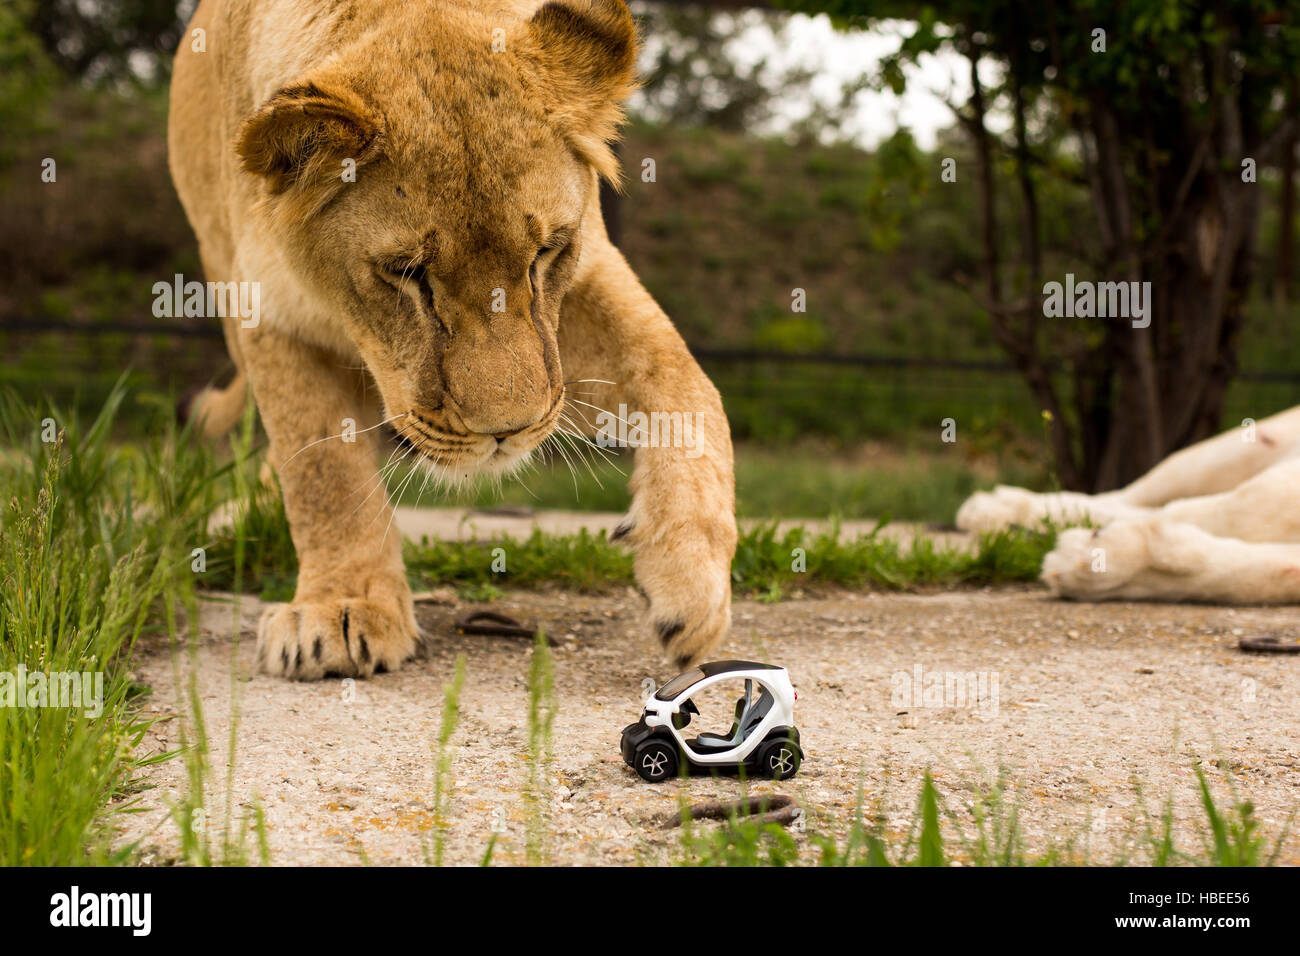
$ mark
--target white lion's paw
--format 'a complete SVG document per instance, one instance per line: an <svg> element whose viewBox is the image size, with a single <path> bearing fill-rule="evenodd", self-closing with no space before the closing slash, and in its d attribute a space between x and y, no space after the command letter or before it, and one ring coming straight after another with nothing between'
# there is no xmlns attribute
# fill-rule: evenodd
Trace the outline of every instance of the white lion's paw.
<svg viewBox="0 0 1300 956"><path fill-rule="evenodd" d="M1059 533L1055 549L1045 557L1041 577L1055 596L1085 600L1124 599L1182 599L1195 590L1192 578L1203 570L1206 561L1205 534L1192 526L1150 519L1116 521L1099 530L1071 529Z"/></svg>
<svg viewBox="0 0 1300 956"><path fill-rule="evenodd" d="M1104 543L1100 541L1102 531L1076 528L1063 531L1058 536L1055 548L1044 558L1041 579L1047 584L1053 595L1059 597L1096 600L1123 586L1127 580L1122 571L1137 562L1137 556L1132 553L1132 544L1124 534L1114 535Z"/></svg>
<svg viewBox="0 0 1300 956"><path fill-rule="evenodd" d="M997 486L992 492L976 492L960 508L956 517L956 524L961 530L974 533L999 531L1016 525L1036 523L1031 517L1035 511L1035 494L1023 489L1006 486Z"/></svg>
<svg viewBox="0 0 1300 956"><path fill-rule="evenodd" d="M996 531L1016 525L1035 528L1047 520L1061 525L1088 523L1103 526L1115 521L1145 518L1154 514L1150 509L1126 504L1112 494L1093 495L1071 492L1037 493L1011 486L997 486L990 492L977 493L964 503L958 513L956 523L962 530L976 532Z"/></svg>

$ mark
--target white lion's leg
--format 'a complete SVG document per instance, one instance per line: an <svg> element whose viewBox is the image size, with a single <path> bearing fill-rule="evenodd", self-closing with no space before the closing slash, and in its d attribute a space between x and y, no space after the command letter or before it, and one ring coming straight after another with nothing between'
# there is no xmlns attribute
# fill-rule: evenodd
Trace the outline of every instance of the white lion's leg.
<svg viewBox="0 0 1300 956"><path fill-rule="evenodd" d="M1300 544L1248 542L1215 536L1193 525L1154 518L1131 521L1119 521L1097 530L1071 529L1061 533L1055 549L1044 559L1042 578L1056 596L1086 600L1147 600L1234 603L1300 603Z"/></svg>
<svg viewBox="0 0 1300 956"><path fill-rule="evenodd" d="M1010 486L998 486L990 492L977 492L962 505L957 514L956 523L961 530L975 532L992 531L1016 525L1032 527L1046 520L1059 524L1075 524L1088 522L1102 526L1116 520L1140 518L1152 514L1151 509L1128 504L1121 492L1092 495L1070 492L1038 493Z"/></svg>
<svg viewBox="0 0 1300 956"><path fill-rule="evenodd" d="M1272 542L1300 542L1300 457L1293 457L1273 465L1229 491L1171 502L1160 510L1160 516L1168 521L1192 524L1215 535L1247 541Z"/></svg>
<svg viewBox="0 0 1300 956"><path fill-rule="evenodd" d="M1122 489L1094 496L1070 492L1042 494L1000 485L991 492L978 492L963 504L957 515L957 526L968 531L991 531L1018 524L1032 526L1046 519L1065 524L1081 522L1085 519L1102 526L1116 520L1135 519L1153 515L1152 509L1183 499L1225 493L1279 463L1300 456L1300 406L1253 424L1238 427L1173 454L1142 477Z"/></svg>
<svg viewBox="0 0 1300 956"><path fill-rule="evenodd" d="M1215 494L1228 491L1276 464L1300 453L1300 406L1252 424L1238 425L1219 435L1176 452L1123 490L1124 499L1132 504L1152 507L1183 499Z"/></svg>

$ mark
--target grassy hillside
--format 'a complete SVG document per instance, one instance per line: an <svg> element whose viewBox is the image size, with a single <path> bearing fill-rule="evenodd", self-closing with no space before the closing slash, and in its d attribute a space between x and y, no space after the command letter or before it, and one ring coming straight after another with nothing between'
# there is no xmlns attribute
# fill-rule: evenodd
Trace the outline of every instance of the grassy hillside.
<svg viewBox="0 0 1300 956"><path fill-rule="evenodd" d="M959 142L926 156L902 140L869 155L855 148L762 140L704 129L672 129L632 125L622 153L628 173L621 244L634 267L694 346L1002 362L983 311L952 280L978 273L977 209L963 177L971 167ZM86 324L151 321L152 284L175 273L199 274L195 245L170 183L165 152L165 97L158 92L123 96L66 91L54 98L42 123L13 147L13 161L0 172L0 317L50 318ZM780 444L810 436L851 450L872 437L936 454L940 420L954 417L968 454L1009 447L1020 461L1041 461L1039 413L1014 373L708 361L738 439ZM141 392L161 396L218 375L226 363L221 342L172 336L120 337L0 334L7 357L0 379L28 394L46 392L96 408L124 366ZM1300 370L1300 338L1290 334L1299 310L1278 310L1260 294L1241 348L1244 369ZM1060 188L1043 192L1047 247L1070 250L1078 222L1088 221L1081 194ZM1227 422L1300 402L1295 385L1242 382L1231 392ZM1259 267L1269 273L1276 202L1264 204ZM932 172L947 153L958 159L959 182L943 185ZM44 157L58 160L58 182L39 182ZM1068 254L1058 252L1048 269L1072 268ZM806 311L792 311L794 290L804 293ZM642 175L653 160L653 181Z"/></svg>

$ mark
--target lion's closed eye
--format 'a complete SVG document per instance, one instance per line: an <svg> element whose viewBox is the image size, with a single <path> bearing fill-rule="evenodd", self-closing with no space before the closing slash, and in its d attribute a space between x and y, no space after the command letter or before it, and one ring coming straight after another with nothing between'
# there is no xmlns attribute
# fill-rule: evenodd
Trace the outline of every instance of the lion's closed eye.
<svg viewBox="0 0 1300 956"><path fill-rule="evenodd" d="M546 242L537 251L529 272L531 281L536 285L539 278L545 273L563 256L570 251L572 242L572 229L564 229L558 231Z"/></svg>
<svg viewBox="0 0 1300 956"><path fill-rule="evenodd" d="M420 284L424 282L426 275L424 263L405 261L381 260L375 264L381 278L393 285L400 285L406 282Z"/></svg>

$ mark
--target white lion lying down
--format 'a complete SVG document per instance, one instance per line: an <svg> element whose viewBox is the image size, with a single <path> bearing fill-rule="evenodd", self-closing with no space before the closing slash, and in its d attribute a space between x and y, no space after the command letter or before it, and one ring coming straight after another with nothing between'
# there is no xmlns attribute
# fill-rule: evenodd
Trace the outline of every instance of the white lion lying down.
<svg viewBox="0 0 1300 956"><path fill-rule="evenodd" d="M1088 518L1097 529L1072 528L1061 533L1055 549L1045 557L1041 577L1057 596L1087 600L1123 599L1239 603L1300 603L1300 410L1299 406L1255 424L1248 424L1178 452L1123 490L1096 495L1067 492L1040 494L1007 485L973 495L958 511L957 525L967 531L990 531L1014 525L1034 526L1046 518L1058 523L1078 523Z"/></svg>

